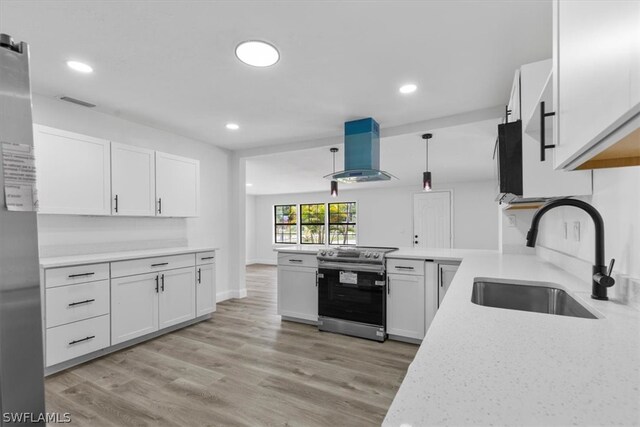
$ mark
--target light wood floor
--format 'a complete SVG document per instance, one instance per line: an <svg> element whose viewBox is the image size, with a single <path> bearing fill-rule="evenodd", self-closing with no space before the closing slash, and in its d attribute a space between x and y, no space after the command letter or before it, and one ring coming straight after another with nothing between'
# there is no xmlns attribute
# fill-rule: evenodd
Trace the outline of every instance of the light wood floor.
<svg viewBox="0 0 640 427"><path fill-rule="evenodd" d="M418 346L390 341L380 343L317 331L315 327L281 320L276 313L276 268L271 266L255 265L247 268L247 298L220 303L212 319L87 363L46 379L47 412L71 412L72 425L134 425L225 426L246 425L351 426L380 424L417 350Z"/></svg>

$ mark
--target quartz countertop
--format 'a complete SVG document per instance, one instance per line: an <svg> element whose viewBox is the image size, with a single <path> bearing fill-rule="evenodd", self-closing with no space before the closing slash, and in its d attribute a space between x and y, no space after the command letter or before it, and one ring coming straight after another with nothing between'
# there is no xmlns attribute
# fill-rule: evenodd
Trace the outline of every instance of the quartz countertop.
<svg viewBox="0 0 640 427"><path fill-rule="evenodd" d="M488 251L471 251L403 249L393 253L389 257L434 259L440 257L462 258L462 262L385 418L383 426L471 425L640 425L640 311L613 298L607 302L590 299L590 284L533 255L511 255ZM580 302L598 315L599 319L585 319L480 306L470 302L475 277L485 277L550 282L568 291Z"/></svg>
<svg viewBox="0 0 640 427"><path fill-rule="evenodd" d="M176 255L180 254L204 252L218 250L219 248L207 246L201 247L182 247L155 249L128 251L123 251L107 253L86 254L60 257L52 257L40 258L40 268L47 268L66 267L66 266L118 261L132 259Z"/></svg>

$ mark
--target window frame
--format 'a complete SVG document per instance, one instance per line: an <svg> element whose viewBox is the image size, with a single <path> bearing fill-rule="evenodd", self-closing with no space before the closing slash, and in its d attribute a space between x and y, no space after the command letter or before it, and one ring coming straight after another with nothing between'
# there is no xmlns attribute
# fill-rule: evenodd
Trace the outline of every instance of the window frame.
<svg viewBox="0 0 640 427"><path fill-rule="evenodd" d="M331 202L327 203L327 226L326 230L327 234L327 244L330 246L357 246L359 238L358 233L358 203L354 201L351 202L347 201L342 202ZM331 222L331 205L340 205L342 204L353 204L355 208L356 216L356 222L351 222L339 223ZM355 234L355 243L351 244L345 243L332 244L330 239L331 237L330 230L332 225L336 226L339 225L343 225L348 227L352 225L355 229L354 236Z"/></svg>
<svg viewBox="0 0 640 427"><path fill-rule="evenodd" d="M298 213L299 211L299 244L304 245L325 245L328 238L327 229L328 231L328 225L327 210L328 208L327 203L300 203ZM323 243L304 243L303 238L302 232L303 226L311 226L316 225L323 226ZM322 223L310 222L307 223L303 222L303 218L302 209L303 206L324 206L324 217Z"/></svg>
<svg viewBox="0 0 640 427"><path fill-rule="evenodd" d="M344 201L342 202L326 202L288 203L274 204L272 211L273 216L272 221L273 245L308 245L331 246L357 246L359 239L358 217L359 203L356 201ZM301 210L303 205L325 205L325 213L324 224L318 223L308 223L304 225L322 225L325 227L324 234L325 243L302 243L302 219ZM344 223L330 223L330 205L334 204L354 204L356 211L356 222ZM330 244L330 229L331 225L355 226L355 244L344 244L340 243L334 244ZM296 224L284 223L276 223L276 209L283 206L296 207ZM295 225L296 231L296 242L276 242L277 233L275 228L279 226L287 225L288 226Z"/></svg>
<svg viewBox="0 0 640 427"><path fill-rule="evenodd" d="M274 244L281 245L281 244L288 245L294 245L298 244L300 235L299 220L299 204L278 204L273 206L273 227L272 229L274 234L273 239ZM292 224L293 223L277 223L277 207L294 207L296 210L296 222ZM278 234L277 229L278 226L295 226L295 230L296 242L278 242L277 239ZM287 233L290 235L292 233Z"/></svg>

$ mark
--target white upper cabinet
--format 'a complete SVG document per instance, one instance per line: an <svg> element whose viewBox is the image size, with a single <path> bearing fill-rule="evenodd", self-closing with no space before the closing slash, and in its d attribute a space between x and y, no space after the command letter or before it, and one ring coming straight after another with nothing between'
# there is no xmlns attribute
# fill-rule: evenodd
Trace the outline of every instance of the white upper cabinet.
<svg viewBox="0 0 640 427"><path fill-rule="evenodd" d="M159 216L190 217L199 216L200 180L199 161L156 151L156 211Z"/></svg>
<svg viewBox="0 0 640 427"><path fill-rule="evenodd" d="M545 149L545 161L541 157L541 144L554 145L552 116L545 117L545 139L541 133L541 103L545 102L545 112L553 112L553 106L551 93L552 59L522 65L520 72L521 109L523 124L522 154L523 158L523 197L528 198L560 197L567 196L588 195L592 193L591 171L567 171L554 169L553 160L554 153L552 149Z"/></svg>
<svg viewBox="0 0 640 427"><path fill-rule="evenodd" d="M617 1L608 0L604 1L554 1L554 86L557 132L555 166L572 169L582 162L579 157L588 150L599 151L611 142L601 143L610 131L640 112L640 1Z"/></svg>
<svg viewBox="0 0 640 427"><path fill-rule="evenodd" d="M34 124L34 142L36 158L38 196L40 213L61 214L109 215L111 210L110 195L110 143L106 140L78 134Z"/></svg>
<svg viewBox="0 0 640 427"><path fill-rule="evenodd" d="M111 189L112 205L111 214L125 216L155 216L155 151L123 144L111 142L111 173L112 185Z"/></svg>

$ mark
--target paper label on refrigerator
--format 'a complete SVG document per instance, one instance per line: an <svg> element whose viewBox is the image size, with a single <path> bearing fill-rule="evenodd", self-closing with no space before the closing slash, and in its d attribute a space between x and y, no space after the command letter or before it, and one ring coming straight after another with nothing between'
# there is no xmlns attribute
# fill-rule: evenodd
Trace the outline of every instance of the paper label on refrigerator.
<svg viewBox="0 0 640 427"><path fill-rule="evenodd" d="M8 210L13 211L37 211L38 205L38 201L36 185L36 173L34 149L32 145L12 143L1 141L3 169L5 203Z"/></svg>
<svg viewBox="0 0 640 427"><path fill-rule="evenodd" d="M340 283L351 284L357 284L358 282L357 273L351 272L340 271L339 275L339 279Z"/></svg>

